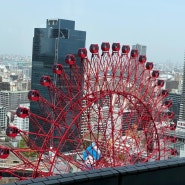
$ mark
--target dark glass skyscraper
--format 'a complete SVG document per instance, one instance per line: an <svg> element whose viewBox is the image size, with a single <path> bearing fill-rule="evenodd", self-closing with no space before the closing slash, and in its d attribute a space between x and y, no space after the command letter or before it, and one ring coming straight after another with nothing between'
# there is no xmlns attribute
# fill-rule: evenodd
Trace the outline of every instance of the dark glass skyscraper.
<svg viewBox="0 0 185 185"><path fill-rule="evenodd" d="M169 108L169 110L174 112L175 114L175 115L173 120L176 124L179 119L179 113L180 109L181 97L183 95L179 94L170 92L167 98L167 100L171 100L172 102L172 107Z"/></svg>
<svg viewBox="0 0 185 185"><path fill-rule="evenodd" d="M32 64L32 73L31 88L34 89L38 89L42 95L46 94L44 93L46 89L41 87L40 83L40 79L42 75L48 75L52 77L53 77L52 68L53 64L56 63L62 63L62 64L67 74L69 69L67 65L64 61L66 54L72 54L76 55L79 48L81 48L85 47L86 36L86 32L85 31L81 31L75 30L75 22L69 20L59 19L57 20L47 20L46 27L47 28L35 28L34 33L33 41Z"/></svg>
<svg viewBox="0 0 185 185"><path fill-rule="evenodd" d="M181 101L180 106L179 120L181 121L185 121L185 52L184 54L184 61L183 72L182 87Z"/></svg>
<svg viewBox="0 0 185 185"><path fill-rule="evenodd" d="M41 76L45 75L50 76L53 81L55 81L54 75L52 71L52 68L54 64L58 63L62 64L63 68L68 75L70 72L69 66L65 62L65 56L68 54L73 54L76 56L79 48L84 48L86 39L86 32L84 31L75 30L75 21L67 20L62 19L54 20L47 19L46 24L46 28L35 28L34 31L33 43L32 62L32 70L31 89L37 89L41 95L47 99L49 98L46 92L46 87L40 86L40 80ZM37 104L31 102L31 112L38 114L40 110ZM30 131L34 131L34 126L30 125ZM47 129L47 126L44 127Z"/></svg>

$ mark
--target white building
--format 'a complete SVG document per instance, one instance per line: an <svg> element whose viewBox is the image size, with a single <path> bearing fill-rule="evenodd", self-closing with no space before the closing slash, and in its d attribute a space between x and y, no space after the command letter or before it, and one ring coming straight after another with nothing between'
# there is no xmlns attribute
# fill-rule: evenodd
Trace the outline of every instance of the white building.
<svg viewBox="0 0 185 185"><path fill-rule="evenodd" d="M29 103L29 100L27 96L28 96L28 91L0 91L0 106L6 107L7 111L9 111L16 110L19 104L25 104Z"/></svg>
<svg viewBox="0 0 185 185"><path fill-rule="evenodd" d="M0 107L0 130L4 130L7 126L7 122L6 109L5 107Z"/></svg>
<svg viewBox="0 0 185 185"><path fill-rule="evenodd" d="M14 126L15 126L19 129L25 131L29 131L29 118L28 117L24 118L25 119L18 117L15 113L14 117L14 121L13 122ZM26 104L21 104L18 106L29 108L30 106L30 104L28 103Z"/></svg>
<svg viewBox="0 0 185 185"><path fill-rule="evenodd" d="M19 129L25 131L29 131L29 118L23 118L25 119L21 118L20 118L16 115L14 115L14 123L13 121L14 125L15 126Z"/></svg>
<svg viewBox="0 0 185 185"><path fill-rule="evenodd" d="M15 113L14 118L14 120L12 124L22 131L24 131L28 132L29 130L29 118L28 117L24 118L25 119L18 117ZM30 105L28 104L21 104L18 106L29 108ZM20 140L21 138L22 137L18 136L17 135L16 140ZM14 141L15 143L15 140Z"/></svg>

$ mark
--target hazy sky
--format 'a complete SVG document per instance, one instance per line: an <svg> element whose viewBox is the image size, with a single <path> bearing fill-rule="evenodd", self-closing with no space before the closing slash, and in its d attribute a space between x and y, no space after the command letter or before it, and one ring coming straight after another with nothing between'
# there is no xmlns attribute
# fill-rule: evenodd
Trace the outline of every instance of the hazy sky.
<svg viewBox="0 0 185 185"><path fill-rule="evenodd" d="M107 41L111 43L116 42L120 42L121 45L126 44L132 45L138 43L147 46L147 55L148 61L158 62L156 63L165 62L179 64L183 62L185 47L185 0L102 0L0 0L0 5L1 9L0 14L0 21L1 25L0 34L0 54L17 54L31 56L32 54L32 40L35 27L46 27L46 19L60 18L62 19L75 20L76 29L86 31L87 35L86 44L87 49L91 43L101 44L103 42Z"/></svg>

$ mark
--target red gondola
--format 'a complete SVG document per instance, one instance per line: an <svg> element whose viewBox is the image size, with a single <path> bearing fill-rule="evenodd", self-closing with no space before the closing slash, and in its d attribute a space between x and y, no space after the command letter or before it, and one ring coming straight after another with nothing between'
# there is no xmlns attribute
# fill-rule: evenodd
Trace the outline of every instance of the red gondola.
<svg viewBox="0 0 185 185"><path fill-rule="evenodd" d="M169 119L173 119L174 117L174 112L169 111L168 113L167 111L167 115Z"/></svg>
<svg viewBox="0 0 185 185"><path fill-rule="evenodd" d="M0 146L0 158L2 159L6 159L9 155L9 149L4 147L5 146Z"/></svg>
<svg viewBox="0 0 185 185"><path fill-rule="evenodd" d="M171 123L170 126L170 130L176 130L176 125L177 127L176 123Z"/></svg>
<svg viewBox="0 0 185 185"><path fill-rule="evenodd" d="M118 52L120 49L120 43L113 43L112 46L112 51L114 52Z"/></svg>
<svg viewBox="0 0 185 185"><path fill-rule="evenodd" d="M131 52L131 57L133 58L137 58L138 56L138 50L134 49L132 49Z"/></svg>
<svg viewBox="0 0 185 185"><path fill-rule="evenodd" d="M50 86L51 82L51 77L49 76L42 76L40 80L40 84L47 87Z"/></svg>
<svg viewBox="0 0 185 185"><path fill-rule="evenodd" d="M164 105L169 108L172 106L172 101L171 100L168 100L164 101L163 105Z"/></svg>
<svg viewBox="0 0 185 185"><path fill-rule="evenodd" d="M98 44L91 44L90 47L90 52L93 54L97 54L99 50L99 48Z"/></svg>
<svg viewBox="0 0 185 185"><path fill-rule="evenodd" d="M109 42L104 42L101 44L101 48L103 52L108 52L110 48L110 46Z"/></svg>
<svg viewBox="0 0 185 185"><path fill-rule="evenodd" d="M81 48L79 49L78 50L78 56L82 59L87 58L87 52L86 48Z"/></svg>
<svg viewBox="0 0 185 185"><path fill-rule="evenodd" d="M170 151L171 155L175 156L178 155L177 149L175 148L171 148Z"/></svg>
<svg viewBox="0 0 185 185"><path fill-rule="evenodd" d="M75 56L72 54L68 54L67 56L66 54L65 61L66 63L71 66L75 64L76 62Z"/></svg>
<svg viewBox="0 0 185 185"><path fill-rule="evenodd" d="M122 53L124 54L128 54L130 51L130 46L128 45L123 45L122 48Z"/></svg>
<svg viewBox="0 0 185 185"><path fill-rule="evenodd" d="M171 136L170 135L169 140L170 142L175 143L177 142L177 137Z"/></svg>
<svg viewBox="0 0 185 185"><path fill-rule="evenodd" d="M152 77L157 78L159 77L159 71L157 70L153 70L152 75Z"/></svg>
<svg viewBox="0 0 185 185"><path fill-rule="evenodd" d="M62 64L54 64L52 69L53 71L53 73L60 75L63 73L63 69Z"/></svg>
<svg viewBox="0 0 185 185"><path fill-rule="evenodd" d="M143 64L146 62L147 58L145 55L140 55L139 58L139 62Z"/></svg>
<svg viewBox="0 0 185 185"><path fill-rule="evenodd" d="M164 80L162 80L158 79L157 81L157 85L161 87L165 86L164 85Z"/></svg>
<svg viewBox="0 0 185 185"><path fill-rule="evenodd" d="M28 99L32 101L38 101L39 99L39 94L38 90L30 90L28 94Z"/></svg>
<svg viewBox="0 0 185 185"><path fill-rule="evenodd" d="M167 89L163 89L161 93L161 94L163 97L167 97L168 95L168 90Z"/></svg>
<svg viewBox="0 0 185 185"><path fill-rule="evenodd" d="M19 129L17 127L13 126L9 126L6 130L6 135L9 137L14 138L18 135L19 131Z"/></svg>
<svg viewBox="0 0 185 185"><path fill-rule="evenodd" d="M153 68L153 62L147 62L145 67L146 67L147 70L152 70Z"/></svg>
<svg viewBox="0 0 185 185"><path fill-rule="evenodd" d="M17 116L21 118L26 118L27 117L29 113L29 109L24 107L19 107L16 111Z"/></svg>

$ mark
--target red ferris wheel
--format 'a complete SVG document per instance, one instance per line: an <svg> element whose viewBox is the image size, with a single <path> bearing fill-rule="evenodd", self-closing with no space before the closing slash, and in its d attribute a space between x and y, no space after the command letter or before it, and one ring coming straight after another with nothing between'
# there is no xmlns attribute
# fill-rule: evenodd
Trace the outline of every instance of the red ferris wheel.
<svg viewBox="0 0 185 185"><path fill-rule="evenodd" d="M147 62L146 56L139 56L137 50L130 51L130 47L124 44L121 48L119 43L113 43L111 53L109 43L106 42L101 44L101 55L99 55L99 46L95 44L90 45L91 58L88 60L87 51L84 47L78 50L78 58L71 54L66 56L65 61L69 69L69 73L65 72L64 67L60 64L55 64L52 69L55 77L45 76L41 77L40 84L45 87L47 93L50 100L45 99L37 90L31 90L28 95L29 100L38 105L41 111L37 114L32 113L28 108L20 107L17 110L17 116L23 118L29 117L30 123L34 129L29 132L23 131L14 126L8 126L6 133L9 137L14 138L20 135L25 143L25 148L15 148L8 146L0 146L0 158L6 160L11 155L15 156L19 159L19 163L4 169L1 173L6 173L16 177L21 180L25 179L48 176L69 172L89 170L106 167L113 167L133 164L143 162L167 159L172 155L176 155L176 151L169 148L169 142L175 142L175 138L171 138L165 135L169 130L174 129L170 124L169 120L173 119L174 113L168 110L172 103L170 100L164 100L168 95L168 91L163 88L164 82L159 75L159 71L153 69L153 62ZM30 153L35 154L31 157L27 156Z"/></svg>

